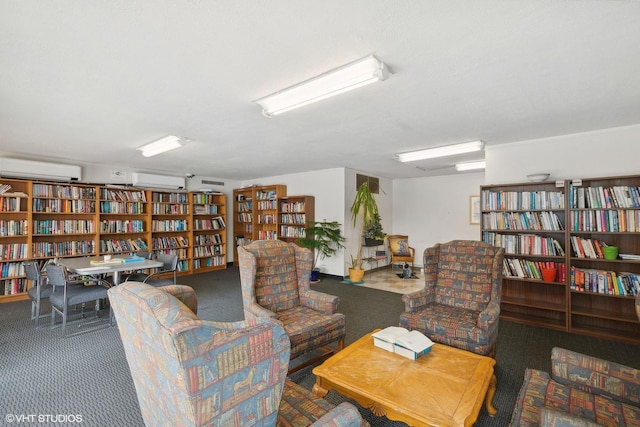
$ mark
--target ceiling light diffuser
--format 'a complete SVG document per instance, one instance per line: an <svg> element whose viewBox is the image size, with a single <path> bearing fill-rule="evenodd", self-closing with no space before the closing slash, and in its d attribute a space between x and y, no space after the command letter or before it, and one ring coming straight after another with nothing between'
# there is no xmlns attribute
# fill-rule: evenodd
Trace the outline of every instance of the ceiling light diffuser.
<svg viewBox="0 0 640 427"><path fill-rule="evenodd" d="M177 136L173 135L169 135L162 138L147 144L138 148L138 150L142 151L142 156L149 157L172 150L180 147L184 145L188 142L187 140Z"/></svg>
<svg viewBox="0 0 640 427"><path fill-rule="evenodd" d="M478 140L470 142L452 145L444 146L404 153L400 153L396 155L395 159L401 162L407 162L442 157L479 151L483 150L485 144L481 141Z"/></svg>
<svg viewBox="0 0 640 427"><path fill-rule="evenodd" d="M254 101L263 108L263 115L270 117L334 96L371 83L384 80L388 77L388 71L384 63L379 60L372 55L332 70L310 79Z"/></svg>
<svg viewBox="0 0 640 427"><path fill-rule="evenodd" d="M486 161L482 160L483 161L477 161L460 163L456 163L455 166L457 171L465 171L472 170L485 169L486 167Z"/></svg>

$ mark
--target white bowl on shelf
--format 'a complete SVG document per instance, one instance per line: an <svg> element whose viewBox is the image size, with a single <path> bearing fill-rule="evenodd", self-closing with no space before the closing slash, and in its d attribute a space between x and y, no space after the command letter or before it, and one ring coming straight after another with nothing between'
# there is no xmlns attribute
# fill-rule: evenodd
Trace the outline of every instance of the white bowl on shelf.
<svg viewBox="0 0 640 427"><path fill-rule="evenodd" d="M532 182L542 182L548 179L550 175L549 173L537 173L535 174L531 174L527 175L527 178Z"/></svg>

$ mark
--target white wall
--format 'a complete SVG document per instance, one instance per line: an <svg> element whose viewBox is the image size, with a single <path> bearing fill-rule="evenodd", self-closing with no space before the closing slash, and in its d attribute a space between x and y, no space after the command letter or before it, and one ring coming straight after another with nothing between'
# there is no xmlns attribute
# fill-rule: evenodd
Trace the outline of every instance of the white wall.
<svg viewBox="0 0 640 427"><path fill-rule="evenodd" d="M414 265L423 266L422 256L425 249L437 243L441 243L456 239L480 240L480 225L470 225L469 216L469 200L470 196L479 194L479 188L484 182L484 173L468 173L466 174L393 180L393 220L391 230L393 234L405 234L409 236L409 242L416 252Z"/></svg>
<svg viewBox="0 0 640 427"><path fill-rule="evenodd" d="M485 175L487 184L515 183L527 181L526 175L534 173L551 173L550 180L627 175L636 175L640 173L640 125L636 125L589 132L519 142L514 144L490 146L485 147L486 167Z"/></svg>

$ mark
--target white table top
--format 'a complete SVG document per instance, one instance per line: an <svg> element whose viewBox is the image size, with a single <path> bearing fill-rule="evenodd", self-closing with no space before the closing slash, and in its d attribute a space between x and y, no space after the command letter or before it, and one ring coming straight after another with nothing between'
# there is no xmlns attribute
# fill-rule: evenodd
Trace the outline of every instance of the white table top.
<svg viewBox="0 0 640 427"><path fill-rule="evenodd" d="M68 270L74 273L86 275L109 273L113 273L130 270L136 270L158 268L163 266L162 262L154 260L144 259L142 261L130 262L108 262L96 265L91 263L91 261L104 261L103 256L96 256L92 257L85 257L63 258L59 259L58 263L65 266ZM114 255L113 259L118 257Z"/></svg>

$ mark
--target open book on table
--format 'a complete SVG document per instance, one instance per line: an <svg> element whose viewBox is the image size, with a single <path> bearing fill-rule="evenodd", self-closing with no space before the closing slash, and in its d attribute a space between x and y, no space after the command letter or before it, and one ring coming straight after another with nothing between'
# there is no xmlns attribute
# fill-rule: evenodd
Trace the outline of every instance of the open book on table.
<svg viewBox="0 0 640 427"><path fill-rule="evenodd" d="M420 331L410 331L402 327L390 326L372 334L375 346L411 359L416 360L420 355L428 353L434 343Z"/></svg>

